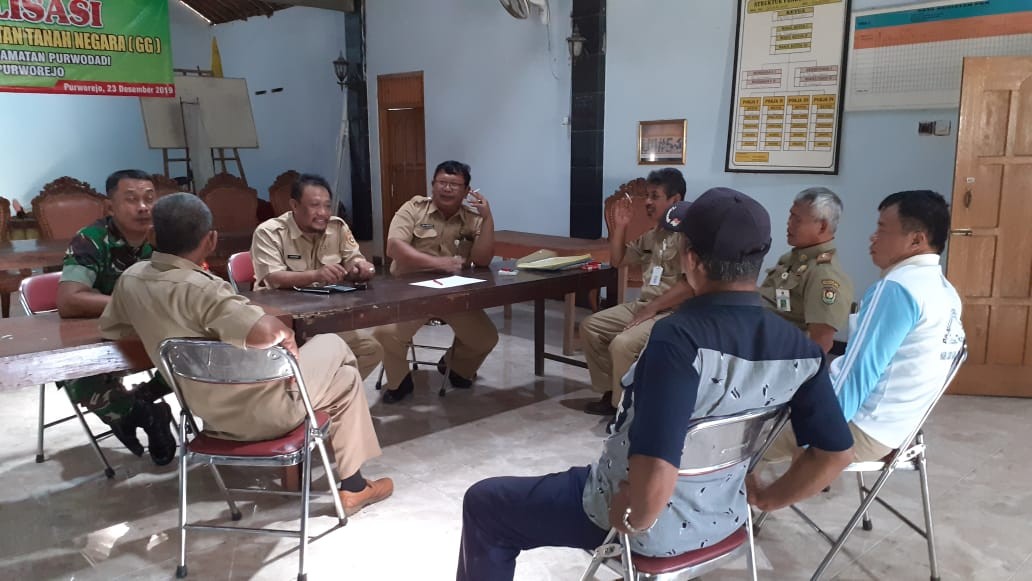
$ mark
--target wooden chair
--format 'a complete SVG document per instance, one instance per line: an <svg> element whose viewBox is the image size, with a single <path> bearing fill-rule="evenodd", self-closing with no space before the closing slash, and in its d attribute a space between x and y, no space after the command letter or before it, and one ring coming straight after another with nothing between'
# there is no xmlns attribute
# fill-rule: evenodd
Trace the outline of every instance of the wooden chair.
<svg viewBox="0 0 1032 581"><path fill-rule="evenodd" d="M32 274L30 270L20 271L0 271L0 314L4 318L10 317L11 299L12 293L17 291L22 280ZM11 218L10 201L0 196L0 242L6 242L10 240L10 230Z"/></svg>
<svg viewBox="0 0 1032 581"><path fill-rule="evenodd" d="M604 217L608 232L613 229L615 211L617 202L627 196L631 198L633 213L632 221L627 229L626 238L628 242L634 240L655 226L655 221L647 216L645 209L645 204L647 196L646 182L645 178L637 178L620 186L615 193L604 200ZM623 301L626 288L640 288L643 284L640 268L635 268L621 267L619 275L618 300Z"/></svg>
<svg viewBox="0 0 1032 581"><path fill-rule="evenodd" d="M96 191L88 184L79 180L65 176L46 184L38 196L32 200L33 213L38 223L41 240L70 239L82 228L104 217L107 213L107 198Z"/></svg>
<svg viewBox="0 0 1032 581"><path fill-rule="evenodd" d="M290 210L290 200L291 188L301 174L294 170L288 170L278 176L268 190L269 194L269 200L272 206L274 216L279 216Z"/></svg>
<svg viewBox="0 0 1032 581"><path fill-rule="evenodd" d="M182 192L183 190L179 183L172 179L162 174L153 174L151 178L155 188L155 198L159 199L164 196L174 193Z"/></svg>
<svg viewBox="0 0 1032 581"><path fill-rule="evenodd" d="M258 198L256 190L250 188L244 180L236 176L223 172L213 177L197 195L207 204L213 215L213 227L217 230L227 232L253 232L257 225L257 214Z"/></svg>

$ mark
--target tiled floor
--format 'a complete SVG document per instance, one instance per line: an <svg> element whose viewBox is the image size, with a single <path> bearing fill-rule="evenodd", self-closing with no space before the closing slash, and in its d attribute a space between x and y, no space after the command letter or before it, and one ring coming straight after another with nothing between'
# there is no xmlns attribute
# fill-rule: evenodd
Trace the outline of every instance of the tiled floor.
<svg viewBox="0 0 1032 581"><path fill-rule="evenodd" d="M530 308L521 304L511 322L502 321L500 309L491 312L503 335L472 391L451 391L442 399L435 394L440 377L433 371L418 371L416 397L399 406L382 406L370 380L367 387L385 455L363 468L368 476L391 475L397 484L394 497L353 517L349 524L310 544L309 579L443 580L454 577L463 491L478 479L494 475L543 473L590 462L598 453L603 432L599 419L578 411L591 398L586 371L549 362L543 379L532 375ZM47 461L34 464L37 389L0 393L0 579L172 579L178 552L175 467L157 468L109 442L103 445L118 470L115 480L105 480L77 425L67 424L47 432ZM939 406L927 430L942 579L1032 579L1032 540L1027 522L1032 508L1032 451L1021 444L1032 438L1032 400L948 397ZM188 539L190 579L294 579L298 558L291 542L274 538L195 533ZM836 579L928 579L924 541L877 508L873 532L858 531L831 569ZM827 547L792 514L774 514L758 539L762 579L807 579ZM527 552L518 562L517 579L532 581L577 579L588 559L584 553L560 548ZM857 498L851 479L842 478L829 492L804 504L813 517L833 528L844 523ZM296 504L264 495L243 500L244 523L283 527L296 525ZM215 522L228 513L205 470L190 473L192 516ZM886 495L915 518L920 518L916 475L901 472L890 481ZM231 485L275 484L272 474L242 469L225 471ZM327 505L314 510L313 531L327 531L335 522ZM418 340L443 345L451 337L447 328L426 327ZM48 416L68 411L67 399L50 389ZM744 563L736 563L706 579L743 579ZM557 310L549 315L549 343L558 350L559 322Z"/></svg>

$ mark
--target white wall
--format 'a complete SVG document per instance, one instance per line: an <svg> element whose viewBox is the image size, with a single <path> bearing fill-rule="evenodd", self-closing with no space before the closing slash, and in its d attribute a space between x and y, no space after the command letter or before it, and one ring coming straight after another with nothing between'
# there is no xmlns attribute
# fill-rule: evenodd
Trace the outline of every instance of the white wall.
<svg viewBox="0 0 1032 581"><path fill-rule="evenodd" d="M381 191L376 79L378 75L422 70L424 74L426 157L428 174L439 162L453 158L471 164L473 187L479 187L492 204L497 228L561 234L568 233L569 205L569 140L567 128L560 123L570 112L570 67L565 38L569 35L571 0L552 0L551 49L546 27L537 20L518 21L509 16L495 0L374 0L367 3L367 51L370 122L370 144L375 240L381 240Z"/></svg>
<svg viewBox="0 0 1032 581"><path fill-rule="evenodd" d="M860 292L876 279L878 272L869 260L867 238L874 228L877 203L889 193L905 189L930 188L950 198L955 150L956 110L936 111L849 112L844 117L838 176L770 175L724 173L732 76L737 2L718 0L687 2L680 0L607 0L607 47L604 188L608 193L630 179L646 174L651 167L634 163L638 120L687 118L687 164L680 168L687 178L689 199L714 185L735 187L757 198L771 212L775 244L767 261L771 265L786 248L784 226L793 195L811 185L824 185L839 193L845 203L845 212L838 236L840 259ZM953 119L954 133L947 137L917 136L918 120ZM889 0L853 0L854 11L902 3Z"/></svg>
<svg viewBox="0 0 1032 581"><path fill-rule="evenodd" d="M336 163L336 145L342 111L342 95L330 64L344 48L344 14L340 12L297 7L275 12L272 18L258 17L213 27L175 0L168 1L174 68L211 68L211 35L217 36L225 76L247 78L261 148L240 151L249 183L264 199L275 176L287 169L320 173L333 180ZM161 151L148 149L137 98L117 97L0 93L0 111L4 111L0 140L0 195L28 204L45 183L65 174L84 180L102 192L106 176L113 170L130 167L161 173ZM254 96L253 91L283 87L282 93ZM172 165L173 175L183 175L183 164Z"/></svg>
<svg viewBox="0 0 1032 581"><path fill-rule="evenodd" d="M289 169L321 174L333 184L337 161L336 146L340 128L344 94L337 84L332 63L345 48L345 16L343 12L299 7L274 12L272 17L255 17L214 27L225 77L246 77L259 140L259 148L239 150L249 184L264 198L268 197L267 190L277 175ZM266 90L283 87L283 92L254 95L255 91ZM341 191L342 198L350 209L350 191ZM210 38L203 46L210 61ZM350 171L345 159L344 172Z"/></svg>
<svg viewBox="0 0 1032 581"><path fill-rule="evenodd" d="M103 191L105 177L114 170L132 167L154 172L161 172L161 151L148 149L137 98L123 97L0 93L0 152L0 196L18 200L27 207L46 183L65 174L86 181L99 191ZM169 5L173 67L208 66L210 57L210 38L207 24L174 0Z"/></svg>

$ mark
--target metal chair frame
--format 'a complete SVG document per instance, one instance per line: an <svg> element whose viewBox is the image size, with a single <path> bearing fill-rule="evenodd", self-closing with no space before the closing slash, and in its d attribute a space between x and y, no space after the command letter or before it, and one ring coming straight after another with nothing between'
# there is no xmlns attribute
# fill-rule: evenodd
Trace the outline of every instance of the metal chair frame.
<svg viewBox="0 0 1032 581"><path fill-rule="evenodd" d="M691 450L693 454L683 454L678 476L689 478L748 462L750 472L788 420L788 408L786 404L751 410L732 415L699 419L688 429L683 450ZM667 572L653 573L640 570L635 564L628 536L612 528L602 545L592 553L592 558L580 581L590 581L603 563L623 575L623 579L629 581L669 581L700 576L746 554L751 578L756 580L755 546L751 519L747 517L745 526L745 540L728 551L704 562ZM620 558L620 570L610 565L608 561ZM742 534L740 529L733 534Z"/></svg>
<svg viewBox="0 0 1032 581"><path fill-rule="evenodd" d="M45 396L47 384L40 384L39 393L37 443L35 462L40 463L45 462L44 449L44 430L77 418L90 443L91 447L103 465L105 477L112 479L116 473L100 447L99 442L114 435L110 429L95 435L91 429L79 405L74 402L65 388L61 390L66 394L75 413L50 422L45 422ZM47 273L26 278L20 282L19 294L22 307L28 315L32 316L38 314L56 312L57 308L33 310L27 297L27 291L32 281L38 277L46 277L59 278L61 273Z"/></svg>
<svg viewBox="0 0 1032 581"><path fill-rule="evenodd" d="M832 546L812 576L810 581L816 581L824 575L833 560L842 549L858 523L862 521L862 528L867 531L873 530L873 523L867 511L875 501L926 540L931 581L939 581L939 576L927 470L926 446L923 431L923 427L938 402L944 394L967 357L967 347L965 343L955 356L945 380L932 404L926 411L912 433L904 440L905 444L891 453L884 459L876 461L855 462L846 467L843 471L856 473L860 500L860 505L838 536L833 538L797 506L792 504L791 509ZM891 475L898 470L918 472L922 501L924 528L915 523L878 495ZM878 472L880 476L870 488L865 485L863 473ZM753 526L758 533L769 513L761 513Z"/></svg>
<svg viewBox="0 0 1032 581"><path fill-rule="evenodd" d="M171 338L162 342L159 347L161 365L181 406L179 432L181 442L179 460L179 515L180 553L176 576L182 578L187 576L186 553L186 530L198 530L269 535L299 538L299 581L306 580L305 560L309 538L309 512L311 496L322 496L311 491L313 447L318 450L329 485L328 493L333 502L338 519L335 529L345 525L348 520L334 482L332 467L324 441L331 421L318 422L298 363L291 353L279 346L261 350L241 349L217 341L193 338ZM181 378L218 385L251 384L294 379L305 413L305 440L303 448L289 453L265 456L237 456L208 454L191 451L188 436L202 434L178 383ZM229 492L267 493L302 497L300 526L298 530L193 524L187 523L187 472L189 463L208 465L229 507L232 520L240 520L241 514ZM290 466L303 463L301 492L227 488L218 470L217 465L272 467ZM233 362L231 367L212 367L220 359ZM237 374L250 373L249 378Z"/></svg>

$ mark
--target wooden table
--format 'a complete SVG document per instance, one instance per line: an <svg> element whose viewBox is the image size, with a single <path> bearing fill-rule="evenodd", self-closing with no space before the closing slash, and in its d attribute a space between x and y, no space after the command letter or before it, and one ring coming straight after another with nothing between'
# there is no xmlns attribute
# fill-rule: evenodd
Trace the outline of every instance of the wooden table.
<svg viewBox="0 0 1032 581"><path fill-rule="evenodd" d="M495 232L495 254L505 259L517 259L542 249L555 252L557 256L574 256L588 254L595 260L604 263L609 263L611 257L608 239L584 239L506 230ZM572 355L575 351L575 294L565 295L563 346L563 355ZM625 277L619 276L615 295L606 295L611 299L616 296L616 305L623 301L625 286ZM511 308L507 306L505 313L506 318L511 318Z"/></svg>
<svg viewBox="0 0 1032 581"><path fill-rule="evenodd" d="M530 300L534 300L534 358L536 375L543 375L545 359L582 366L583 362L544 352L544 299L602 286L612 289L616 283L615 270L584 271L578 270L549 273L522 272L514 278L495 274L500 265L491 267L465 272L466 276L482 278L488 282L448 289L434 289L412 286L408 283L431 278L426 274L376 278L369 290L337 295L313 295L289 291L262 291L243 293L270 312L290 324L301 339L319 333L361 328L414 319L433 313L446 314ZM102 373L143 370L153 366L138 340L111 342L101 339L96 319L60 319L55 312L33 316L0 320L0 391L60 380L72 379Z"/></svg>
<svg viewBox="0 0 1032 581"><path fill-rule="evenodd" d="M528 301L534 301L534 360L535 374L543 376L545 359L585 367L584 362L544 352L544 300L572 293L606 287L610 296L614 296L617 282L616 270L608 268L592 271L578 269L555 272L520 271L516 276L497 275L498 268L512 266L511 262L496 263L490 267L464 271L463 276L484 279L484 283L441 289L412 286L412 282L427 280L434 277L427 273L416 273L394 277L377 277L367 290L341 294L317 295L284 290L251 291L242 294L261 306L293 314L293 328L301 341L315 334L365 328L422 318L432 315L443 315Z"/></svg>

